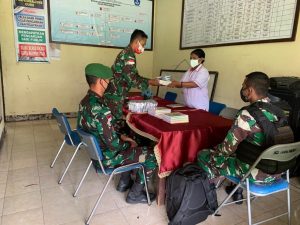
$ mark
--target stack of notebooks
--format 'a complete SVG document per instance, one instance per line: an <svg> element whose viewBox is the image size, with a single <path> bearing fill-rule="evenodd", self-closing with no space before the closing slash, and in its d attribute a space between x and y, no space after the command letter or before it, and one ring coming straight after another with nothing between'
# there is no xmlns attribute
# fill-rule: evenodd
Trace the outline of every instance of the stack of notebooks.
<svg viewBox="0 0 300 225"><path fill-rule="evenodd" d="M173 112L169 113L163 114L161 115L161 119L162 119L167 122L172 124L179 123L188 123L189 121L189 116L186 114L185 114L178 112Z"/></svg>
<svg viewBox="0 0 300 225"><path fill-rule="evenodd" d="M148 114L149 114L156 117L161 118L162 115L166 113L171 113L171 109L164 107L156 107L156 108L149 110L148 109Z"/></svg>

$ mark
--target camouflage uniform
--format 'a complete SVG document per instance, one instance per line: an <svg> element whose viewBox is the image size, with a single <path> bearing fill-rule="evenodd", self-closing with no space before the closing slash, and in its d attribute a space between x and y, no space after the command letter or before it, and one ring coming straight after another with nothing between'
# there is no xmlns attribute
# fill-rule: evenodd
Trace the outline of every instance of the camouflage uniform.
<svg viewBox="0 0 300 225"><path fill-rule="evenodd" d="M127 94L132 87L140 89L143 91L146 91L148 87L148 79L141 77L138 73L136 66L136 59L135 54L133 50L130 46L128 46L120 52L115 61L112 67L113 77L106 90L105 93L106 102L109 107L110 108L115 121L114 123L121 123L123 112L122 114L122 109L124 102L125 97L126 99Z"/></svg>
<svg viewBox="0 0 300 225"><path fill-rule="evenodd" d="M78 118L77 123L79 127L88 132L92 134L96 137L101 148L104 156L103 164L108 167L113 168L122 165L137 162L144 162L145 169L147 180L151 177L154 171L157 166L157 164L153 150L147 147L139 147L131 148L129 142L123 142L118 136L111 124L112 116L110 110L104 102L104 98L89 90L86 96L84 97L79 106ZM137 182L143 183L144 181L142 171L138 171Z"/></svg>
<svg viewBox="0 0 300 225"><path fill-rule="evenodd" d="M198 163L204 170L208 172L210 178L214 178L219 176L230 175L237 176L241 177L249 170L250 166L233 156L240 142L244 140L252 144L260 146L265 142L265 136L263 132L256 122L256 120L250 115L248 111L241 109L237 114L234 123L231 128L228 132L227 135L222 143L218 145L212 150L207 149L199 151L198 158ZM250 178L251 182L272 182L279 175L269 175L257 169L253 169ZM278 120L276 116L265 110L261 109L264 115L272 122L273 122ZM265 98L258 101L269 102L269 98Z"/></svg>

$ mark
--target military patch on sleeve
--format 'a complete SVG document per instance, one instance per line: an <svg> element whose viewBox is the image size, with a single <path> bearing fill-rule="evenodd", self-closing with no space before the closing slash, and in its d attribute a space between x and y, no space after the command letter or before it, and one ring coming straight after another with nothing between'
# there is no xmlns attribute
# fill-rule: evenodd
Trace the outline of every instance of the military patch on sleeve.
<svg viewBox="0 0 300 225"><path fill-rule="evenodd" d="M135 60L134 59L130 59L126 61L126 65L134 65L135 64Z"/></svg>
<svg viewBox="0 0 300 225"><path fill-rule="evenodd" d="M108 126L111 126L112 116L111 112L110 111L106 111L108 112L104 113L106 117Z"/></svg>

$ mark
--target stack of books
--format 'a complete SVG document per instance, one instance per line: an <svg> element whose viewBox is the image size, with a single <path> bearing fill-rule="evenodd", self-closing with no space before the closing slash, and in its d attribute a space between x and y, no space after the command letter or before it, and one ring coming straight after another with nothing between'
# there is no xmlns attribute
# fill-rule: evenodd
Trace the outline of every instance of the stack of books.
<svg viewBox="0 0 300 225"><path fill-rule="evenodd" d="M172 124L179 123L188 123L189 121L189 116L186 114L185 114L178 112L171 112L173 113L169 113L163 114L161 115L161 119L162 119L167 122Z"/></svg>
<svg viewBox="0 0 300 225"><path fill-rule="evenodd" d="M161 118L162 115L166 113L171 113L171 109L164 107L157 107L155 108L154 108L150 110L148 110L148 114L149 114L156 117Z"/></svg>

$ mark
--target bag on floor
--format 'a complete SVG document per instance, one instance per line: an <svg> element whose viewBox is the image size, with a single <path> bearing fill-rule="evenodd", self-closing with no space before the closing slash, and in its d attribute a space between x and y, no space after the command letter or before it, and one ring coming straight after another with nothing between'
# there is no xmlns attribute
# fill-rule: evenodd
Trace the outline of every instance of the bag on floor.
<svg viewBox="0 0 300 225"><path fill-rule="evenodd" d="M216 210L218 205L217 201L217 197L215 187L209 183L209 180L205 171L195 164L189 164L184 167L176 170L167 178L166 191L166 209L169 220L169 225L194 225L203 221L207 219L208 215L212 214Z"/></svg>

